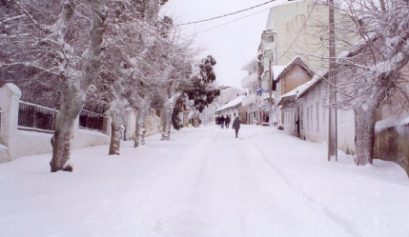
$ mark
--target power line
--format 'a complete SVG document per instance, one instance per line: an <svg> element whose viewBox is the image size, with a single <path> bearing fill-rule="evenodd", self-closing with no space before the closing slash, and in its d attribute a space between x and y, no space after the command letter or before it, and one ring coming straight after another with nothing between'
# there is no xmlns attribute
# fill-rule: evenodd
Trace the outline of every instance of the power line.
<svg viewBox="0 0 409 237"><path fill-rule="evenodd" d="M205 19L201 20L193 21L180 24L176 25L178 26L182 26L194 24L205 22L222 18L248 11L252 10L259 7L266 5L275 1L276 0L272 0L256 5L243 9L233 12L225 14L218 16Z"/></svg>
<svg viewBox="0 0 409 237"><path fill-rule="evenodd" d="M236 22L253 16L256 15L260 14L268 10L270 10L270 8L268 8L260 11L258 11L252 14L246 15L244 16L222 24L214 26L215 27L208 28L204 30L197 33L198 35L204 33L217 29Z"/></svg>

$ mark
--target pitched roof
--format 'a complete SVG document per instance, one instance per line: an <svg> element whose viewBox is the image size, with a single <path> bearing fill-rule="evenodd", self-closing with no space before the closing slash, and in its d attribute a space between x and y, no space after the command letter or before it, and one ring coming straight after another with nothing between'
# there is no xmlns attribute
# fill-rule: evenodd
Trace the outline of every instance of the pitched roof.
<svg viewBox="0 0 409 237"><path fill-rule="evenodd" d="M230 108L235 107L241 104L242 100L247 96L241 95L243 96L240 96L234 99L221 107L216 110L216 112L219 112Z"/></svg>
<svg viewBox="0 0 409 237"><path fill-rule="evenodd" d="M316 85L318 84L318 83L323 77L318 74L314 74L316 75L309 81L297 87L292 90L281 96L280 100L278 102L279 105L282 104L289 102L294 101L299 98Z"/></svg>
<svg viewBox="0 0 409 237"><path fill-rule="evenodd" d="M296 57L288 63L281 72L276 78L275 76L275 80L278 81L290 71L293 67L297 65L304 69L311 77L312 75L313 77L314 73L305 63L300 57Z"/></svg>
<svg viewBox="0 0 409 237"><path fill-rule="evenodd" d="M300 89L297 95L297 97L296 99L300 98L306 94L307 94L309 90L313 89L316 85L318 85L321 80L327 77L328 77L328 71L324 69L322 69L315 73L312 79L303 85L305 85L304 87Z"/></svg>

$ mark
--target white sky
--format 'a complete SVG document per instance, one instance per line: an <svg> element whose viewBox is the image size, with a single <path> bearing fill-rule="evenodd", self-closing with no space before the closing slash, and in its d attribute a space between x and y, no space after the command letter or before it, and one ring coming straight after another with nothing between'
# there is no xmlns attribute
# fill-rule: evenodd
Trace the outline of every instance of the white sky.
<svg viewBox="0 0 409 237"><path fill-rule="evenodd" d="M247 12L205 23L202 23L189 26L181 26L182 33L186 35L192 35L197 34L196 41L199 47L203 48L202 56L210 54L214 55L218 63L216 66L217 82L222 85L228 85L240 88L240 81L246 76L246 72L242 71L242 67L253 58L256 57L257 50L261 34L265 26L267 19L270 4ZM165 6L163 13L174 18L177 24L187 22L199 20L221 15L253 6L268 1L266 0L206 0L202 1L192 0L170 0ZM224 26L208 31L206 30L252 14L256 14L246 18Z"/></svg>

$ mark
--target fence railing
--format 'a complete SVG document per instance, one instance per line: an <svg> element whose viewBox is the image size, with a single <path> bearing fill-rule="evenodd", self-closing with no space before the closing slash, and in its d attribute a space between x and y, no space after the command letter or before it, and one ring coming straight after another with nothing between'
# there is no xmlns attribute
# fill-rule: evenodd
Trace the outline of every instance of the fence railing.
<svg viewBox="0 0 409 237"><path fill-rule="evenodd" d="M91 111L84 109L83 109L80 114L79 119L79 124L80 128L85 128L99 131L105 133L107 133L107 123L108 117L102 114Z"/></svg>
<svg viewBox="0 0 409 237"><path fill-rule="evenodd" d="M19 106L18 125L18 129L22 130L26 130L42 132L52 133L55 129L56 118L58 110L39 105L24 101L20 101ZM88 110L83 109L79 116L79 127L88 129L95 130L105 133L107 133L107 123L108 119L105 115Z"/></svg>
<svg viewBox="0 0 409 237"><path fill-rule="evenodd" d="M54 131L55 127L55 123L58 110L39 105L23 101L19 101L18 128L24 130L30 130L42 132L48 132L50 133Z"/></svg>

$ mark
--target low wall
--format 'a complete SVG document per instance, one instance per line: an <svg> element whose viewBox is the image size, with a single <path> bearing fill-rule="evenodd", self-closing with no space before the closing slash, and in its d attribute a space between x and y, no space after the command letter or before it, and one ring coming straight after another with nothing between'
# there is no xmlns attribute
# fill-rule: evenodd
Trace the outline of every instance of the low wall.
<svg viewBox="0 0 409 237"><path fill-rule="evenodd" d="M52 134L44 133L29 131L18 130L17 135L17 142L16 147L20 148L12 152L12 159L24 156L43 154L52 152L51 140ZM72 149L77 149L91 146L104 145L109 144L109 138L107 135L100 132L83 129L80 129L75 132L71 141L71 145Z"/></svg>
<svg viewBox="0 0 409 237"><path fill-rule="evenodd" d="M404 125L396 126L384 129L376 133L375 150L375 159L379 159L389 161L393 161L399 164L403 168L404 168L409 176L409 143L408 145L409 137L409 124Z"/></svg>
<svg viewBox="0 0 409 237"><path fill-rule="evenodd" d="M51 141L52 134L35 131L28 131L19 129L18 123L19 113L19 107L21 92L14 84L7 83L0 88L0 110L1 114L0 129L0 162L10 161L23 156L42 154L52 152ZM79 128L79 120L78 118L73 129L73 136L71 142L71 148L76 149L85 147L109 144L109 135L97 131ZM110 135L110 129L106 132ZM106 122L110 124L110 119Z"/></svg>
<svg viewBox="0 0 409 237"><path fill-rule="evenodd" d="M87 147L94 146L105 145L109 144L110 138L108 135L98 131L96 131L85 129L78 129L74 134L71 143L73 149L77 149Z"/></svg>
<svg viewBox="0 0 409 237"><path fill-rule="evenodd" d="M12 153L12 159L24 156L42 154L51 152L51 145L50 141L52 134L18 130L17 134L16 145L19 149L15 149Z"/></svg>

